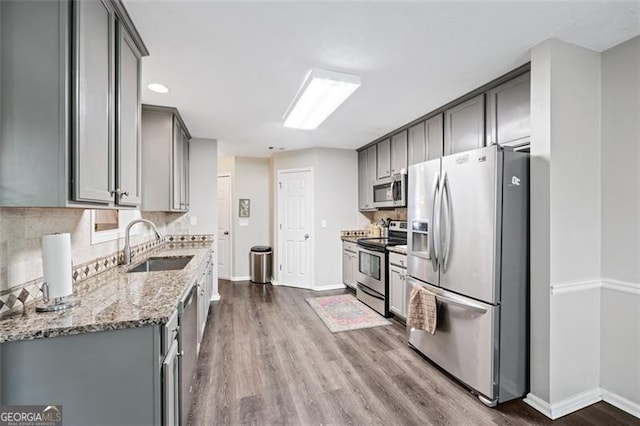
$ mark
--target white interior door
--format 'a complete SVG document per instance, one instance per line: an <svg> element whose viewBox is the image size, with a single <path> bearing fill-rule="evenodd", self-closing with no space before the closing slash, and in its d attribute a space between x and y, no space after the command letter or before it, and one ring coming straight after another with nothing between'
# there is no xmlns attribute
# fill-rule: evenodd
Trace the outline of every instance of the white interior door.
<svg viewBox="0 0 640 426"><path fill-rule="evenodd" d="M278 171L278 232L279 238L278 267L279 283L284 285L305 288L311 288L313 282L311 269L312 245L313 181L312 170Z"/></svg>
<svg viewBox="0 0 640 426"><path fill-rule="evenodd" d="M218 277L221 279L230 279L231 267L231 176L218 176L217 204L218 212L218 231L217 236L218 258Z"/></svg>

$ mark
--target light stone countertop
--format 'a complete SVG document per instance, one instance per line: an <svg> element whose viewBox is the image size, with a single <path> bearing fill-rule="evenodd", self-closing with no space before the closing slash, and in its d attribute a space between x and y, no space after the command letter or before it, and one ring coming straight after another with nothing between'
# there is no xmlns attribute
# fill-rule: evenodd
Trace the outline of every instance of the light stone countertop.
<svg viewBox="0 0 640 426"><path fill-rule="evenodd" d="M407 255L407 249L406 247L394 246L388 246L387 249L387 251L396 253L404 255Z"/></svg>
<svg viewBox="0 0 640 426"><path fill-rule="evenodd" d="M134 259L133 266L152 256L176 256L195 255L183 270L131 273L126 272L129 267L117 266L79 283L73 295L81 300L81 305L61 312L35 313L35 304L27 305L24 313L16 314L0 320L0 343L78 334L162 324L166 323L174 312L186 290L192 286L209 257L212 249L212 242L166 243Z"/></svg>

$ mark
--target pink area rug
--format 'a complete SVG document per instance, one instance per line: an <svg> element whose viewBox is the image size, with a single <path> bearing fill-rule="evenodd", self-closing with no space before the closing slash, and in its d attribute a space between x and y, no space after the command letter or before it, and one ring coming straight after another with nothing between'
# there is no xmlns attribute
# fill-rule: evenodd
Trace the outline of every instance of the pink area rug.
<svg viewBox="0 0 640 426"><path fill-rule="evenodd" d="M350 294L330 296L323 297L309 298L305 299L332 333L382 326L391 324L392 323L381 316Z"/></svg>

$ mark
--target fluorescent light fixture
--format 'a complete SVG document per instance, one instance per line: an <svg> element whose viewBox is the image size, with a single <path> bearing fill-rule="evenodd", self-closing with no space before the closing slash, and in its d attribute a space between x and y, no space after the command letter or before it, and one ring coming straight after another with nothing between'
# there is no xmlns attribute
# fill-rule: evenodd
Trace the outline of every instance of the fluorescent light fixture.
<svg viewBox="0 0 640 426"><path fill-rule="evenodd" d="M147 87L152 91L157 93L161 93L164 94L169 92L169 88L164 85L157 83L149 83Z"/></svg>
<svg viewBox="0 0 640 426"><path fill-rule="evenodd" d="M307 74L301 86L283 118L285 127L301 129L315 129L361 85L361 78L356 75L334 72L320 69L312 68Z"/></svg>

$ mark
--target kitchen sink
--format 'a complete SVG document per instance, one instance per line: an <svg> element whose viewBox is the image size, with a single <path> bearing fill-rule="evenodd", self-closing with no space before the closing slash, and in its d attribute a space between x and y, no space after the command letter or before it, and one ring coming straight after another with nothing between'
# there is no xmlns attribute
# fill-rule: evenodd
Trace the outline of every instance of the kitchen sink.
<svg viewBox="0 0 640 426"><path fill-rule="evenodd" d="M185 267L193 257L193 255L188 256L174 256L156 257L152 257L127 271L128 272L152 272L156 271L179 270Z"/></svg>

